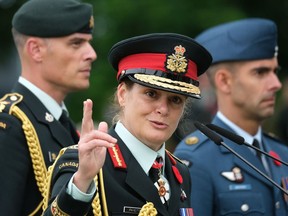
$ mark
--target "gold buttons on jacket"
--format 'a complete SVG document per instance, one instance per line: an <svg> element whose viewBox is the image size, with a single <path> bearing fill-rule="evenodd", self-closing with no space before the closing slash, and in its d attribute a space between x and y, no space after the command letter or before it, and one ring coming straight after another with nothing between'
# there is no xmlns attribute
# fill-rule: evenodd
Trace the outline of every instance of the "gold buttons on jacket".
<svg viewBox="0 0 288 216"><path fill-rule="evenodd" d="M185 143L188 145L192 145L198 143L199 139L195 136L190 137L186 138Z"/></svg>

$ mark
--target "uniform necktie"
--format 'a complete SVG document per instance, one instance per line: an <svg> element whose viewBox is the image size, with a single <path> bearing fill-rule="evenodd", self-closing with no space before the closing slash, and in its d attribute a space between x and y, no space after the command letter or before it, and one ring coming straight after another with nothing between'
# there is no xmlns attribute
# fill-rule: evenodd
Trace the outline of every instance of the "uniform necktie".
<svg viewBox="0 0 288 216"><path fill-rule="evenodd" d="M270 172L269 167L267 161L265 157L262 158L262 153L259 151L257 151L255 150L257 158L258 158L266 171L269 176L270 174ZM253 146L259 148L257 149L261 149L261 147L259 141L256 139L254 139L252 144Z"/></svg>
<svg viewBox="0 0 288 216"><path fill-rule="evenodd" d="M161 157L157 157L149 171L149 176L154 183L154 184L158 191L158 193L163 204L167 207L168 205L167 200L168 202L169 196L169 186L167 182L162 178L161 179L161 175L163 167L163 158Z"/></svg>
<svg viewBox="0 0 288 216"><path fill-rule="evenodd" d="M252 145L257 148L260 149L260 145L257 139L254 139ZM257 158L262 162L261 158L261 154L262 155L260 151L257 151L255 150Z"/></svg>
<svg viewBox="0 0 288 216"><path fill-rule="evenodd" d="M62 113L59 120L60 122L69 133L71 132L70 121L68 117L68 115L67 111L63 110L62 109Z"/></svg>
<svg viewBox="0 0 288 216"><path fill-rule="evenodd" d="M79 135L77 134L76 130L72 124L71 120L69 119L68 114L66 110L62 110L62 113L59 119L59 121L62 125L67 131L71 136L74 141L74 143L78 143L79 139Z"/></svg>

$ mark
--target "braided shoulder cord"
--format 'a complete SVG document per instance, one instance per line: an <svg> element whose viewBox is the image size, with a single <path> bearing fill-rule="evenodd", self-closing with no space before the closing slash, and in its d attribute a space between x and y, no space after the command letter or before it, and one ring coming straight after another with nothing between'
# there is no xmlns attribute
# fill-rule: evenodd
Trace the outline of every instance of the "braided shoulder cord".
<svg viewBox="0 0 288 216"><path fill-rule="evenodd" d="M59 153L58 154L57 158L56 158L54 163L52 164L54 165L49 166L46 177L45 181L45 185L43 203L43 207L42 205L43 213L48 206L48 204L50 197L50 191L51 187L52 175L54 168L56 164L56 162L60 157L60 156L64 154L64 153L68 147L61 149Z"/></svg>
<svg viewBox="0 0 288 216"><path fill-rule="evenodd" d="M94 179L94 181L96 185L97 190L98 190L95 197L92 202L93 214L96 216L102 216L101 209L99 194L98 185L98 175L96 175Z"/></svg>
<svg viewBox="0 0 288 216"><path fill-rule="evenodd" d="M40 145L40 143L35 129L33 125L29 119L26 115L21 109L16 106L13 106L12 110L12 114L18 118L22 121L22 126L27 142L28 147L30 154L34 173L37 185L42 196L43 198L45 194L44 192L45 190L45 181L47 173L47 169L45 163L45 162Z"/></svg>
<svg viewBox="0 0 288 216"><path fill-rule="evenodd" d="M138 215L141 216L155 216L157 215L157 211L154 207L154 204L152 202L148 202L144 205L143 205Z"/></svg>

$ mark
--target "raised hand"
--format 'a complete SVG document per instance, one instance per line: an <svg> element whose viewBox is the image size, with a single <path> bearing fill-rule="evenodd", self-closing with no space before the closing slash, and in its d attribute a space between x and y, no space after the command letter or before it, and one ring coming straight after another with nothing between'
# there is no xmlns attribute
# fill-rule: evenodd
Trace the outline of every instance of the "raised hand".
<svg viewBox="0 0 288 216"><path fill-rule="evenodd" d="M84 101L83 113L82 126L80 138L78 145L79 157L79 165L78 170L75 174L73 182L82 192L86 192L94 178L98 174L104 163L106 155L107 147L113 147L117 140L107 133L108 129L108 126L106 122L101 122L98 127L98 131L94 129L94 123L92 117L92 112L93 104L92 100L88 99L89 100Z"/></svg>

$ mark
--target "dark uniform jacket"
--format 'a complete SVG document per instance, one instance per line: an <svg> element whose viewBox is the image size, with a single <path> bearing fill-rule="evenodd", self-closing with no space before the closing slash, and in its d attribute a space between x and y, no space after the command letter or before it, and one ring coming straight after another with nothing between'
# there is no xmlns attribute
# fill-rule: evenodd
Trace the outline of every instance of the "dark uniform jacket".
<svg viewBox="0 0 288 216"><path fill-rule="evenodd" d="M0 113L0 168L1 172L0 177L0 215L22 216L31 214L33 212L38 216L43 211L39 205L42 200L42 197L36 184L36 182L26 138L22 128L22 122L14 116L4 112ZM43 155L45 163L45 169L52 164L61 148L77 143L77 135L75 130L74 141L72 135L68 133L60 123L55 119L48 121L47 118L47 114L51 116L49 112L39 100L25 87L18 83L14 91L22 95L23 95L23 100L17 105L27 116L36 130ZM32 155L34 155L36 161L42 154L33 149ZM31 132L31 128L29 128L27 132ZM44 181L40 178L40 182ZM37 207L40 211L36 211Z"/></svg>
<svg viewBox="0 0 288 216"><path fill-rule="evenodd" d="M215 144L199 131L196 131L185 138L176 148L174 154L181 159L186 161L189 167L192 180L192 188L191 203L195 215L206 216L218 216L223 215L227 216L242 215L281 216L288 216L287 204L284 199L284 193L279 189L247 165L240 159L224 147ZM288 162L288 148L277 140L265 134L262 134L262 143L265 151L271 154L278 155L283 161ZM264 167L260 161L246 145L238 145L225 138L224 142L266 175ZM288 168L286 165L277 163L275 160L267 158L267 160L272 180L280 185L282 180L287 179L288 175ZM217 117L211 122L230 131L232 130ZM198 141L192 144L191 140Z"/></svg>
<svg viewBox="0 0 288 216"><path fill-rule="evenodd" d="M102 170L103 171L104 187L99 185L98 180L98 189L101 199L101 206L103 211L105 205L107 206L109 215L137 215L142 206L148 202L152 202L157 210L158 215L179 215L179 208L189 208L190 204L189 196L191 184L188 170L186 166L173 157L170 153L166 152L165 159L165 175L169 183L171 190L168 211L161 201L156 188L153 183L136 160L130 151L116 133L112 127L109 132L113 137L117 138L119 149L114 151L115 155L107 153L105 163ZM91 202L86 203L75 200L66 193L67 184L78 167L78 153L77 148L68 148L56 163L54 169L52 181L53 190L52 191L52 197L50 201L50 205L44 215L52 215L51 210L55 212L60 210L69 215L85 215L86 211L90 208L88 215L93 215L91 207ZM176 166L180 174L174 173L171 166ZM58 194L57 205L54 201L54 207L51 203ZM183 178L183 183L179 183L178 178ZM117 165L112 164L114 159ZM126 164L126 168L122 166ZM100 194L104 192L105 195ZM186 193L189 197L185 196ZM105 196L106 200L103 198Z"/></svg>

